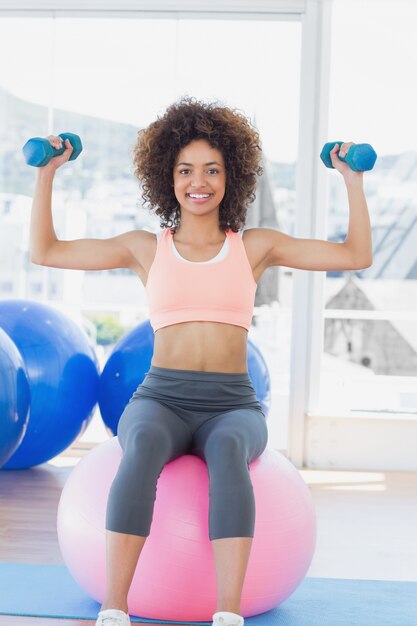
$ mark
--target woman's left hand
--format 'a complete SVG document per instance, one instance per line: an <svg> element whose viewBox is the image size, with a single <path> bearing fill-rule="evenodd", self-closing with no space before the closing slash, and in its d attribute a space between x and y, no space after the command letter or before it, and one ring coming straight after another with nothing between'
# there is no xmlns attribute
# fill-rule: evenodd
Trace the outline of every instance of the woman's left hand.
<svg viewBox="0 0 417 626"><path fill-rule="evenodd" d="M337 153L340 151L340 156L346 157L351 146L355 144L353 142L342 143L341 147L339 144L335 144L334 148L330 151L330 155L333 167L341 173L345 179L363 179L363 172L357 172L351 169L348 164L340 159Z"/></svg>

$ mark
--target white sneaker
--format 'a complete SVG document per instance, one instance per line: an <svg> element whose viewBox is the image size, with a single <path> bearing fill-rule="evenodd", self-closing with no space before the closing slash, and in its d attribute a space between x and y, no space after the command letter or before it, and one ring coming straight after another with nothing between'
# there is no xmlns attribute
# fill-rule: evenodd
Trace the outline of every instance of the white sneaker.
<svg viewBox="0 0 417 626"><path fill-rule="evenodd" d="M108 609L99 612L97 620L95 626L131 626L131 622L128 614L120 610L114 609Z"/></svg>
<svg viewBox="0 0 417 626"><path fill-rule="evenodd" d="M214 614L213 617L213 622L212 626L243 626L244 622L244 618L237 614L230 612L222 611Z"/></svg>

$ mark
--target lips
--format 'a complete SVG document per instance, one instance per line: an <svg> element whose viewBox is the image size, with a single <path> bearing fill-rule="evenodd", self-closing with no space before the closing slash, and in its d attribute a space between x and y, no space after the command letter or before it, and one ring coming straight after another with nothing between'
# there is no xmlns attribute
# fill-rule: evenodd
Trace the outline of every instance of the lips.
<svg viewBox="0 0 417 626"><path fill-rule="evenodd" d="M188 199L195 204L202 204L209 201L214 194L212 193L206 194L186 193L186 198Z"/></svg>

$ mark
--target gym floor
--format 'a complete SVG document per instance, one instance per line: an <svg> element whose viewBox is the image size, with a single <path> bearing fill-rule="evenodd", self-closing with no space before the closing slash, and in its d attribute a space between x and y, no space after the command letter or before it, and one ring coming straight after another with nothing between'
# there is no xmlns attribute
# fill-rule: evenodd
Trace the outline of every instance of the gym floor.
<svg viewBox="0 0 417 626"><path fill-rule="evenodd" d="M318 577L417 581L417 543L415 530L417 526L417 473L302 470L302 475L311 490L317 514L318 530L316 552L307 576ZM56 513L61 491L71 469L88 450L88 445L79 444L44 465L24 471L0 472L0 494L2 502L0 514L0 561L62 564L56 533ZM0 616L1 626L77 626L84 626L95 623L91 621Z"/></svg>

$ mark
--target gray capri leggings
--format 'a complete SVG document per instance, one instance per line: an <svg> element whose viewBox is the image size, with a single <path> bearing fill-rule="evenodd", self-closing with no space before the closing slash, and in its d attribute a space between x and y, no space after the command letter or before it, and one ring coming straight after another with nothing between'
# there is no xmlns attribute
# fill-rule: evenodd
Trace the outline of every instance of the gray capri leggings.
<svg viewBox="0 0 417 626"><path fill-rule="evenodd" d="M151 365L144 379L130 399L120 419L117 434L123 453L119 468L110 490L107 508L106 529L121 533L145 536L150 534L158 478L165 464L185 454L193 454L206 461L209 477L209 540L231 537L253 537L255 521L255 502L248 464L262 454L267 444L268 432L265 418L248 373L231 373L163 368Z"/></svg>

